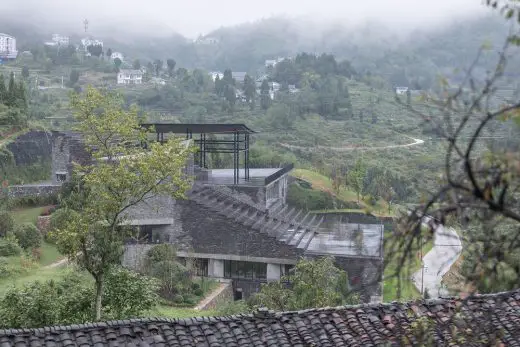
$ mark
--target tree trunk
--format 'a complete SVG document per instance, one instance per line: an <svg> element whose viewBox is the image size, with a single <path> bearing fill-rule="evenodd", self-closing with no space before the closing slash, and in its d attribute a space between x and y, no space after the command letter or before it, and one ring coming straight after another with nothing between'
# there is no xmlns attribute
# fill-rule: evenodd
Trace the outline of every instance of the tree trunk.
<svg viewBox="0 0 520 347"><path fill-rule="evenodd" d="M101 320L102 300L104 285L104 277L105 276L101 275L95 279L96 281L96 291L95 312L95 321L99 321Z"/></svg>

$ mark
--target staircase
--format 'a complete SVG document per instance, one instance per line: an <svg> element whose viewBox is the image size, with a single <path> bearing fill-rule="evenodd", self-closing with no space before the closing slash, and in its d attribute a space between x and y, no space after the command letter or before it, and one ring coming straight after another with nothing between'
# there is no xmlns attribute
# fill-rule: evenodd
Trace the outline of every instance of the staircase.
<svg viewBox="0 0 520 347"><path fill-rule="evenodd" d="M246 226L275 238L280 241L300 249L307 250L312 240L318 233L317 231L324 218L318 219L316 215L293 208L287 206L283 206L277 210L267 213L266 211L240 200L236 196L228 194L222 190L209 186L194 186L193 190L188 193L189 199L217 213Z"/></svg>

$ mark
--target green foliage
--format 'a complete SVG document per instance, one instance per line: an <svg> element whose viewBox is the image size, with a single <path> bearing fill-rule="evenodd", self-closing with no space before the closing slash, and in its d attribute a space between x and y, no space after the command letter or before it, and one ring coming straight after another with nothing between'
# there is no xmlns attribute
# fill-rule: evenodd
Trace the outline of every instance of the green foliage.
<svg viewBox="0 0 520 347"><path fill-rule="evenodd" d="M172 77L173 75L176 64L176 61L173 59L167 59L167 65L169 76Z"/></svg>
<svg viewBox="0 0 520 347"><path fill-rule="evenodd" d="M133 65L133 69L136 69L137 70L141 68L141 65L139 60L138 59L134 60L132 67Z"/></svg>
<svg viewBox="0 0 520 347"><path fill-rule="evenodd" d="M14 219L9 211L4 210L0 210L0 236L5 236L12 232L14 230L15 224Z"/></svg>
<svg viewBox="0 0 520 347"><path fill-rule="evenodd" d="M356 295L349 291L347 275L344 271L337 268L334 264L333 258L329 257L323 257L316 260L300 260L292 273L284 277L279 281L271 282L262 285L261 291L257 294L255 300L262 305L271 309L280 311L295 310L318 307L336 306L344 304L353 304L358 303L359 299Z"/></svg>
<svg viewBox="0 0 520 347"><path fill-rule="evenodd" d="M22 69L21 73L23 78L25 78L25 79L29 77L29 68L27 66L23 66Z"/></svg>
<svg viewBox="0 0 520 347"><path fill-rule="evenodd" d="M69 223L71 223L78 218L79 218L79 214L75 210L65 207L56 210L51 216L50 220L49 229L51 233L61 229L65 229Z"/></svg>
<svg viewBox="0 0 520 347"><path fill-rule="evenodd" d="M0 256L3 257L18 256L21 254L22 250L18 243L16 239L10 238L2 238L4 239L0 239Z"/></svg>
<svg viewBox="0 0 520 347"><path fill-rule="evenodd" d="M364 164L360 158L356 162L354 167L348 171L346 179L347 183L357 194L357 199L359 203L360 197L363 193L363 188L364 188L363 184L366 173L366 168Z"/></svg>
<svg viewBox="0 0 520 347"><path fill-rule="evenodd" d="M81 279L78 275L70 275L62 280L58 281L51 280L46 282L34 282L21 288L11 288L0 301L0 325L4 328L21 328L49 326L53 325L78 323L88 321L91 314L91 299L92 291L89 287L84 285Z"/></svg>
<svg viewBox="0 0 520 347"><path fill-rule="evenodd" d="M217 309L217 314L220 316L228 316L240 314L243 314L251 312L252 310L249 306L246 301L242 300L238 300L236 301L231 301L222 305L220 305Z"/></svg>
<svg viewBox="0 0 520 347"><path fill-rule="evenodd" d="M164 260L151 264L148 273L151 276L160 280L159 294L166 299L174 299L176 294L187 294L191 293L191 287L190 287L192 279L189 270L178 262L170 260Z"/></svg>
<svg viewBox="0 0 520 347"><path fill-rule="evenodd" d="M156 279L150 278L121 267L115 267L108 273L104 290L104 319L126 319L139 316L141 313L149 310L156 306L158 299L157 291L159 287L159 283Z"/></svg>
<svg viewBox="0 0 520 347"><path fill-rule="evenodd" d="M155 195L168 195L178 199L184 198L184 193L190 186L190 181L182 172L192 148L178 139L172 139L163 144L155 142L149 144L147 149L143 149L139 144L146 141L147 131L139 126L139 112L135 106L127 110L123 108L124 101L120 95L89 87L84 95L72 94L71 106L76 110L77 130L81 132L87 148L96 150L92 153L95 164L74 167L81 183L70 191L80 191L81 199L77 217L63 228L56 231L52 235L60 252L74 259L94 277L96 285L95 319L101 318L103 288L106 275L112 267L120 263L125 238L131 234L130 228L122 227L128 215L127 209Z"/></svg>
<svg viewBox="0 0 520 347"><path fill-rule="evenodd" d="M145 264L149 268L154 264L164 261L176 261L177 256L176 255L176 251L174 245L165 243L164 244L160 244L153 247L147 252Z"/></svg>
<svg viewBox="0 0 520 347"><path fill-rule="evenodd" d="M14 231L14 234L20 246L25 250L29 250L41 247L42 241L42 236L36 226L32 223L24 223L17 226Z"/></svg>
<svg viewBox="0 0 520 347"><path fill-rule="evenodd" d="M73 86L74 85L79 81L79 77L80 75L78 70L74 69L72 70L71 71L69 77L69 86Z"/></svg>
<svg viewBox="0 0 520 347"><path fill-rule="evenodd" d="M114 61L114 65L116 69L116 72L119 72L119 69L122 63L121 59L119 58L115 58Z"/></svg>
<svg viewBox="0 0 520 347"><path fill-rule="evenodd" d="M287 203L292 206L296 207L300 209L309 210L323 210L337 208L343 208L343 205L336 205L333 197L329 194L325 192L319 190L315 190L303 187L299 183L295 183L290 185L288 190L287 197Z"/></svg>

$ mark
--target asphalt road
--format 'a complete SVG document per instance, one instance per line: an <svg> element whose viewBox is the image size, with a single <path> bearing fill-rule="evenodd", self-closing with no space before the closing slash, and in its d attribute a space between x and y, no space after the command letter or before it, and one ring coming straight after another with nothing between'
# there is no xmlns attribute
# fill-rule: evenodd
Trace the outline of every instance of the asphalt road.
<svg viewBox="0 0 520 347"><path fill-rule="evenodd" d="M424 278L421 269L412 275L412 279L420 292L421 290L421 282L423 281L424 288L428 290L430 297L435 298L448 295L447 291L441 287L442 276L449 270L451 266L458 258L462 250L462 246L461 241L454 229L445 227L441 225L436 228L433 248L423 257L424 271Z"/></svg>

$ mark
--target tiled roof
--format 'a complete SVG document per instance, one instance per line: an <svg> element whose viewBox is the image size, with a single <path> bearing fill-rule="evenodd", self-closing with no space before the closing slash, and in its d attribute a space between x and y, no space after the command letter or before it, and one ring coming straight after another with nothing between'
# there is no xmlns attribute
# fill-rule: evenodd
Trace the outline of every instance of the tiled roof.
<svg viewBox="0 0 520 347"><path fill-rule="evenodd" d="M520 290L505 293L477 296L465 300L456 298L448 299L426 300L411 302L315 309L295 312L274 313L267 311L259 311L253 314L224 317L210 317L186 319L138 319L36 329L0 330L0 347L45 346L192 346L201 347L234 346L239 347L244 346L382 346L416 345L431 346L520 346ZM429 336L430 341L420 341L417 336ZM430 330L421 330L420 326L429 327Z"/></svg>

